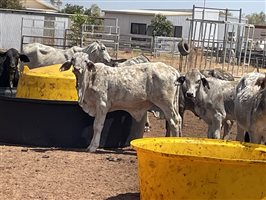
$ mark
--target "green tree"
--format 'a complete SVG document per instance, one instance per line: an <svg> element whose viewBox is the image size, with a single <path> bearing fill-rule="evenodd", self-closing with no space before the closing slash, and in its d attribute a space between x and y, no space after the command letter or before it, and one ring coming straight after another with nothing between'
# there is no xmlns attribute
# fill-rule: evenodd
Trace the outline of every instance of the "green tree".
<svg viewBox="0 0 266 200"><path fill-rule="evenodd" d="M0 0L0 8L11 9L21 9L23 8L20 0Z"/></svg>
<svg viewBox="0 0 266 200"><path fill-rule="evenodd" d="M101 10L98 6L97 4L92 4L90 8L86 10L85 10L84 14L88 15L89 16L86 23L88 24L101 25L102 25L102 23L103 21L99 19L101 16Z"/></svg>
<svg viewBox="0 0 266 200"><path fill-rule="evenodd" d="M71 19L71 23L70 32L67 37L72 41L70 45L75 45L79 43L81 39L82 29L83 24L90 25L102 25L103 22L104 21L98 18L101 16L101 11L99 7L95 4L94 4L88 9L83 9L85 8L83 6L73 5L68 4L70 5L66 5L65 10L60 10L73 15L69 18ZM95 26L94 30L99 30L100 28Z"/></svg>
<svg viewBox="0 0 266 200"><path fill-rule="evenodd" d="M59 12L70 14L84 14L85 9L84 8L83 6L68 4L68 2L65 6L65 8L64 8Z"/></svg>
<svg viewBox="0 0 266 200"><path fill-rule="evenodd" d="M261 11L263 12L257 13L253 13L249 15L246 16L247 20L248 18L248 23L250 24L265 25L266 23L266 16L265 12Z"/></svg>
<svg viewBox="0 0 266 200"><path fill-rule="evenodd" d="M160 15L155 15L153 19L151 21L151 25L153 28L153 36L163 36L172 37L173 35L173 25L171 21L167 20L166 16L165 16L158 14Z"/></svg>

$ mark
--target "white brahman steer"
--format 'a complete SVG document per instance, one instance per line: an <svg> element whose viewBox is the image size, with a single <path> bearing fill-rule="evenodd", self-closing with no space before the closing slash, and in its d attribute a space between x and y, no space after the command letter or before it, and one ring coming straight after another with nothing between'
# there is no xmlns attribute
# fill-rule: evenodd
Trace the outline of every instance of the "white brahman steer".
<svg viewBox="0 0 266 200"><path fill-rule="evenodd" d="M265 105L266 105L265 97L266 93L265 88L265 75L257 72L252 72L243 76L239 82L236 89L235 108L234 109L238 125L237 141L244 141L244 136L247 131L249 134L250 142L257 143L266 142L266 109Z"/></svg>
<svg viewBox="0 0 266 200"><path fill-rule="evenodd" d="M30 61L27 65L30 69L45 66L56 64L62 64L66 61L72 58L76 52L84 52L88 54L91 61L97 63L95 62L109 63L111 60L111 58L105 46L105 45L100 42L96 41L87 46L88 47L83 48L76 46L64 50L62 49L58 49L45 45L38 43L36 43L26 44L23 49L23 53L29 57Z"/></svg>
<svg viewBox="0 0 266 200"><path fill-rule="evenodd" d="M66 62L61 66L60 71L68 70L73 64L73 72L76 76L79 105L91 116L95 117L93 128L94 128L94 134L91 142L88 148L89 151L94 152L99 146L101 134L107 112L118 110L124 110L130 113L132 117L138 121L142 119L146 112L154 106L158 107L163 111L166 118L170 125L172 136L181 136L181 117L176 109L178 104L179 86L177 82L179 75L177 70L169 66L159 62L157 63L144 63L133 66L112 68L101 63L94 64L90 61L87 54L83 53L76 53L71 60Z"/></svg>
<svg viewBox="0 0 266 200"><path fill-rule="evenodd" d="M183 122L183 118L185 110L189 110L194 113L194 115L198 116L195 111L194 108L194 104L192 100L187 97L186 96L186 89L185 84L183 84L180 90L179 107L179 111ZM221 69L215 68L217 69L208 69L200 70L200 73L206 77L206 78L211 77L216 78L221 80L230 81L234 81L234 79L233 75Z"/></svg>
<svg viewBox="0 0 266 200"><path fill-rule="evenodd" d="M127 59L123 62L114 64L115 67L119 67L132 66L142 63L148 63L151 61L144 55L139 55L139 56L128 59ZM151 128L150 121L149 122L148 112L147 114L146 121L144 129L145 132L149 132Z"/></svg>
<svg viewBox="0 0 266 200"><path fill-rule="evenodd" d="M139 55L139 56L128 59L116 59L118 60L111 59L111 60L110 64L108 64L109 66L116 67L131 66L137 64L150 62L150 60L144 55Z"/></svg>
<svg viewBox="0 0 266 200"><path fill-rule="evenodd" d="M234 109L235 87L238 82L221 80L213 77L209 77L207 78L196 69L192 69L183 76L179 77L178 81L184 84L183 89L187 98L191 100L192 102L190 107L194 105L194 109L190 108L195 114L205 121L208 125L208 138L215 138L219 139L221 138L220 134L223 123L225 126L225 132L224 137L228 134L229 130L226 121L235 119L234 114Z"/></svg>

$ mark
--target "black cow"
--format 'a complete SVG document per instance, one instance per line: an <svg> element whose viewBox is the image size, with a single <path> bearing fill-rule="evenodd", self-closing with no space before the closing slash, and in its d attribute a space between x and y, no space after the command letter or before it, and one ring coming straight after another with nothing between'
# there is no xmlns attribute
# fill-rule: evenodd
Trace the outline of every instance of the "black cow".
<svg viewBox="0 0 266 200"><path fill-rule="evenodd" d="M18 66L19 59L23 62L28 62L30 61L28 57L26 55L22 54L19 53L16 49L12 48L4 52L0 52L0 87L8 87L11 89L17 86L19 77Z"/></svg>

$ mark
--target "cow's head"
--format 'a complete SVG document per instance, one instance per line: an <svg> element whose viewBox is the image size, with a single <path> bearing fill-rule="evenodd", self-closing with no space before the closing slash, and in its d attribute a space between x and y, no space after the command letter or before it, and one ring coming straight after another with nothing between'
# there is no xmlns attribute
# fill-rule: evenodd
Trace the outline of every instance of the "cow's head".
<svg viewBox="0 0 266 200"><path fill-rule="evenodd" d="M108 52L106 47L103 43L96 41L91 44L86 48L82 51L89 55L89 59L93 62L95 63L99 62L107 64L111 62L111 58Z"/></svg>
<svg viewBox="0 0 266 200"><path fill-rule="evenodd" d="M78 94L80 100L85 89L86 81L86 79L84 79L84 76L86 76L86 72L96 71L95 70L95 64L88 59L88 54L82 52L78 52L73 56L71 60L66 61L59 69L61 72L64 71L68 70L73 66L72 72L73 72L76 78L76 87Z"/></svg>
<svg viewBox="0 0 266 200"><path fill-rule="evenodd" d="M16 82L16 84L18 80L14 80L19 78L15 76L18 76L18 66L19 60L23 62L28 62L30 61L28 57L26 55L22 54L19 53L16 49L12 48L3 53L0 53L1 61L1 68L0 73L1 79L5 79L9 81L9 87L12 88L13 88L13 82ZM8 76L6 77L1 77L3 76Z"/></svg>
<svg viewBox="0 0 266 200"><path fill-rule="evenodd" d="M265 73L265 77L262 77L258 78L255 84L256 85L260 87L260 89L265 89L266 85L266 75Z"/></svg>
<svg viewBox="0 0 266 200"><path fill-rule="evenodd" d="M210 89L209 84L206 78L196 69L193 69L188 72L187 72L185 76L180 76L177 81L181 83L182 84L184 84L185 92L186 97L193 99L196 97L196 93L198 92L201 85L206 88Z"/></svg>

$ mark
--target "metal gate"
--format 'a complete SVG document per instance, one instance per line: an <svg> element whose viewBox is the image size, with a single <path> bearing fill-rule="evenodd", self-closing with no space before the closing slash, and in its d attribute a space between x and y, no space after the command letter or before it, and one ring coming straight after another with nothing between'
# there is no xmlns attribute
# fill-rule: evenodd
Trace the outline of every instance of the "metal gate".
<svg viewBox="0 0 266 200"><path fill-rule="evenodd" d="M40 19L22 18L22 22L21 31L22 35L21 44L21 51L24 44L36 42L40 43L57 48L63 48L72 47L73 45L77 45L83 47L96 40L98 40L105 44L112 52L111 53L117 57L119 46L120 29L117 25L117 21L116 21L114 26L96 25L90 25L86 24L82 25L80 35L76 35L76 32L74 37L69 37L73 34L68 25L68 18L64 21L60 21L53 17L49 17L45 16L44 19ZM111 20L118 20L113 18Z"/></svg>
<svg viewBox="0 0 266 200"><path fill-rule="evenodd" d="M242 14L242 10L234 10L213 8L197 7L193 6L193 12L192 19L189 19L190 23L189 36L188 41L191 51L191 53L184 59L180 63L180 70L185 72L191 68L207 69L218 68L229 71L236 76L240 75L247 71L249 66L255 26L244 23L241 18ZM224 11L225 15L224 20L211 20L205 18L205 14L206 10L213 10L217 12ZM228 15L229 11L236 11L239 15L237 22L228 21ZM195 12L201 12L202 14L201 18L195 18Z"/></svg>
<svg viewBox="0 0 266 200"><path fill-rule="evenodd" d="M117 58L118 54L119 47L120 29L117 25L113 26L97 25L89 25L85 24L82 26L81 39L81 47L86 46L92 42L97 40L102 42L108 49L108 51L109 53Z"/></svg>
<svg viewBox="0 0 266 200"><path fill-rule="evenodd" d="M58 48L65 48L66 46L65 30L66 30L68 25L67 22L68 19L66 17L66 21L60 21L56 20L56 18L52 16L44 16L44 19L42 19L22 18L21 33L21 51L22 49L24 44L26 44L36 42L51 46Z"/></svg>

